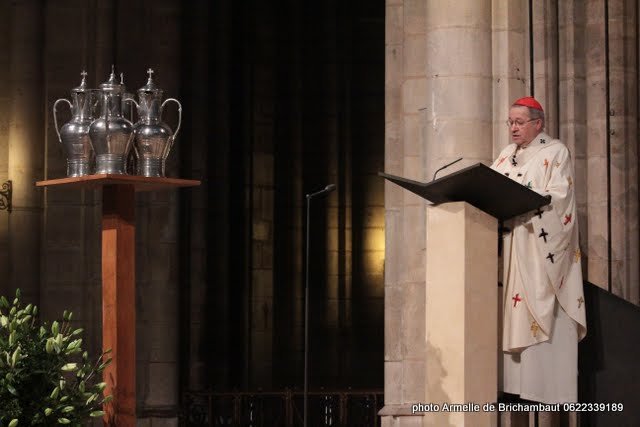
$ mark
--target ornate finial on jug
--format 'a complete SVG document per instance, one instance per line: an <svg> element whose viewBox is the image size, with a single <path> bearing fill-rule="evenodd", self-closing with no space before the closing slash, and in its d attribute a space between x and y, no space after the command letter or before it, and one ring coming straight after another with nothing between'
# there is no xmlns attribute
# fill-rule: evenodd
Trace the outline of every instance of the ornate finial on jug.
<svg viewBox="0 0 640 427"><path fill-rule="evenodd" d="M108 81L108 83L113 84L117 84L115 73L115 67L112 63L112 67L110 77Z"/></svg>
<svg viewBox="0 0 640 427"><path fill-rule="evenodd" d="M162 92L156 85L153 79L154 70L150 68L147 70L148 78L147 82L141 89L140 87L139 91L148 92L158 92L160 95Z"/></svg>

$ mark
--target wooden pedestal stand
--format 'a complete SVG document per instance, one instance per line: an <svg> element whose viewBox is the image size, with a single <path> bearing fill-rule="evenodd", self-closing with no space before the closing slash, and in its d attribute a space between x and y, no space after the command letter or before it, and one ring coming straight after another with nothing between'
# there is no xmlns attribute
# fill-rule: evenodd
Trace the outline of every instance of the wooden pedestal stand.
<svg viewBox="0 0 640 427"><path fill-rule="evenodd" d="M135 270L135 192L165 190L173 188L199 186L201 181L170 178L157 178L123 175L100 174L80 177L56 179L36 182L36 187L51 187L85 189L103 188L102 240L102 286L103 350L111 349L112 362L104 372L104 380L107 384L105 394L113 394L113 404L106 408L105 424L109 420L114 420L118 427L136 427L136 337Z"/></svg>

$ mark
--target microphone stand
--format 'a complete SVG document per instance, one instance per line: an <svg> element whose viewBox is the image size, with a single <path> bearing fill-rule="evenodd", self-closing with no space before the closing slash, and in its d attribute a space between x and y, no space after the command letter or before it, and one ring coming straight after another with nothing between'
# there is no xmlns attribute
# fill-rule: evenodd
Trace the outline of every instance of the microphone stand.
<svg viewBox="0 0 640 427"><path fill-rule="evenodd" d="M443 166L437 170L434 173L432 181L433 181L436 179L436 175L442 170L462 160L464 158L462 157L454 161Z"/></svg>
<svg viewBox="0 0 640 427"><path fill-rule="evenodd" d="M306 229L305 270L305 286L304 309L304 370L303 405L303 426L307 427L307 414L308 392L308 352L309 306L309 269L310 247L310 211L311 201L313 197L333 191L337 186L334 184L329 184L322 190L306 195Z"/></svg>

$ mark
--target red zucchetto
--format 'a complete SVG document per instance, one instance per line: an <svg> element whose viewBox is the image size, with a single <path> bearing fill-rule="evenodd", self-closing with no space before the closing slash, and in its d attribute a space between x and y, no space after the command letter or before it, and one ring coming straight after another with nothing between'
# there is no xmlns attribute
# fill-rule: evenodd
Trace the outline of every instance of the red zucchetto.
<svg viewBox="0 0 640 427"><path fill-rule="evenodd" d="M524 97L514 101L513 106L524 106L532 108L537 110L544 111L541 105L535 98L531 97Z"/></svg>

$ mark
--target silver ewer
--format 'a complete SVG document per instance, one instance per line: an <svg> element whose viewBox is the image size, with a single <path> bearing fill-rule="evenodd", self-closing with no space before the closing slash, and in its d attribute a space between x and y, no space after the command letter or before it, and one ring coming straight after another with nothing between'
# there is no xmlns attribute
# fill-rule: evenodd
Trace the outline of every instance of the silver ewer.
<svg viewBox="0 0 640 427"><path fill-rule="evenodd" d="M72 177L87 175L91 173L90 168L90 164L93 154L93 149L89 133L90 126L93 120L93 104L95 101L95 90L87 88L86 79L86 71L81 72L82 79L79 86L71 90L71 95L72 101L62 98L55 101L53 105L53 112L54 124L59 141L62 145L67 157L67 176ZM66 102L71 109L72 119L60 128L58 127L57 110L57 105L61 102Z"/></svg>
<svg viewBox="0 0 640 427"><path fill-rule="evenodd" d="M101 84L99 93L101 109L100 117L91 123L89 134L96 154L96 174L126 174L126 160L132 145L133 135L133 124L122 116L122 95L124 91L124 85L116 81L115 73L112 67L112 71L108 81Z"/></svg>
<svg viewBox="0 0 640 427"><path fill-rule="evenodd" d="M134 126L134 151L136 155L138 174L149 177L165 177L165 163L179 131L181 123L182 109L180 102L172 97L162 101L163 90L157 87L152 78L153 70L148 68L148 82L138 90L138 102L131 98L125 99L125 102L129 101L136 105L138 114L138 120ZM178 122L175 132L162 120L162 113L165 105L170 102L175 102L178 107Z"/></svg>

